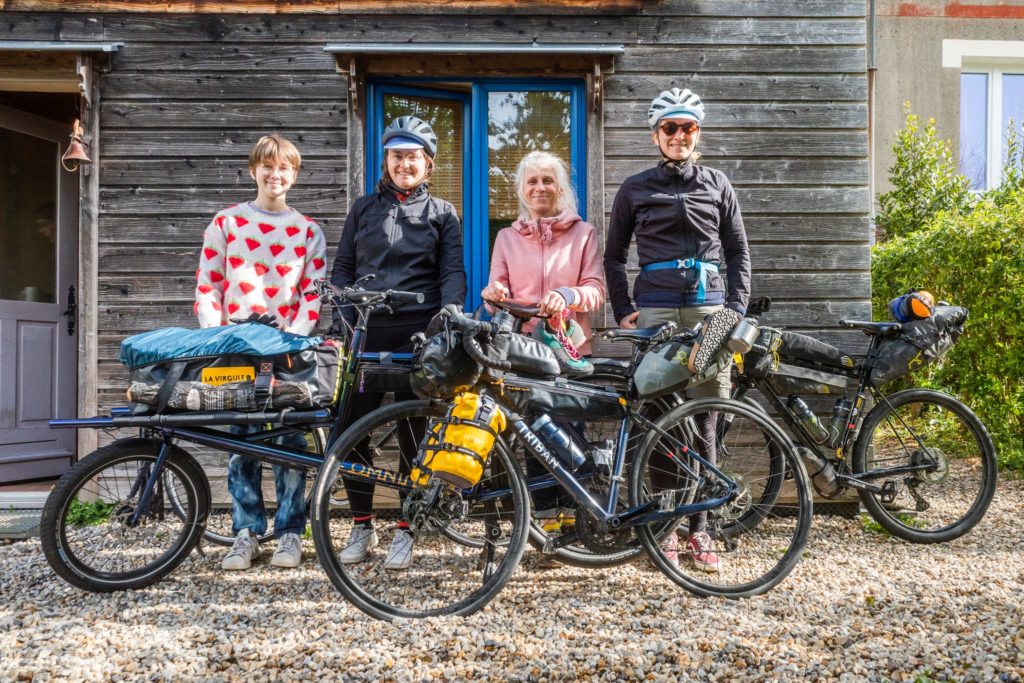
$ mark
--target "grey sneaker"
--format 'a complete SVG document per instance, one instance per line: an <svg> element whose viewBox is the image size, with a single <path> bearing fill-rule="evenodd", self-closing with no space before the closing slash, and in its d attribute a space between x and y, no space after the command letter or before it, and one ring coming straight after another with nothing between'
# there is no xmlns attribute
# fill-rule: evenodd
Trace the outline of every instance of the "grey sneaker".
<svg viewBox="0 0 1024 683"><path fill-rule="evenodd" d="M412 563L414 539L413 535L409 530L400 528L396 532L390 548L384 562L384 568L392 570L403 570L408 568Z"/></svg>
<svg viewBox="0 0 1024 683"><path fill-rule="evenodd" d="M246 528L241 530L237 535L229 552L222 562L222 569L232 571L249 569L253 561L260 556L261 552L258 540L250 534L250 530Z"/></svg>
<svg viewBox="0 0 1024 683"><path fill-rule="evenodd" d="M371 526L355 525L351 531L345 546L339 556L339 562L347 564L351 564L363 561L371 550L377 546L379 542L375 529Z"/></svg>
<svg viewBox="0 0 1024 683"><path fill-rule="evenodd" d="M301 562L302 556L301 541L300 536L296 533L285 533L280 538L276 549L271 559L270 565L283 568L293 568L298 567Z"/></svg>

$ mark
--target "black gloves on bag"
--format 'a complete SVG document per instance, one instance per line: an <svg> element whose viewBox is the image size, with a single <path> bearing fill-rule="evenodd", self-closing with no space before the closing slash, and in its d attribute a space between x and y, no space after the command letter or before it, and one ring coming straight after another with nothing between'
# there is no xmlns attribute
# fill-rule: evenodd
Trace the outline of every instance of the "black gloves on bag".
<svg viewBox="0 0 1024 683"><path fill-rule="evenodd" d="M231 323L243 323L252 322L262 324L274 328L279 328L279 326L276 318L269 314L260 314L253 312L249 317L244 319L236 318L229 319Z"/></svg>

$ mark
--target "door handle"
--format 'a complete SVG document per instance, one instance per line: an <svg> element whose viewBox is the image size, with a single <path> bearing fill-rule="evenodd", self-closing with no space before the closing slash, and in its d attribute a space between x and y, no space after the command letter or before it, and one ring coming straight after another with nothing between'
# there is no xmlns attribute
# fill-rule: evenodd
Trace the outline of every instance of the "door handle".
<svg viewBox="0 0 1024 683"><path fill-rule="evenodd" d="M61 314L67 318L67 334L72 337L75 333L77 318L77 302L75 286L71 284L68 289L67 298L67 309Z"/></svg>

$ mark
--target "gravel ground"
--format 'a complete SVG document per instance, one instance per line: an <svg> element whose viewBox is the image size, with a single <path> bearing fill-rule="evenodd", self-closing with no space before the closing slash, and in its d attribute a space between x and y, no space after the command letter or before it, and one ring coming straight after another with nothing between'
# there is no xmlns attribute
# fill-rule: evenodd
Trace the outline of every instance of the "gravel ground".
<svg viewBox="0 0 1024 683"><path fill-rule="evenodd" d="M321 573L308 541L304 566L289 573L260 564L249 572L226 575L217 570L225 549L210 549L206 558L195 554L162 583L143 591L105 595L84 593L67 585L50 572L36 539L0 547L0 680L307 680L311 678L357 680L676 680L683 681L944 680L1021 681L1024 676L1024 522L1024 481L1001 481L989 514L967 538L939 546L914 546L867 529L861 520L816 518L808 556L780 586L766 596L738 602L695 598L675 587L643 561L628 567L588 572L572 568L541 569L531 553L499 598L476 616L394 624L375 621L345 603Z"/></svg>

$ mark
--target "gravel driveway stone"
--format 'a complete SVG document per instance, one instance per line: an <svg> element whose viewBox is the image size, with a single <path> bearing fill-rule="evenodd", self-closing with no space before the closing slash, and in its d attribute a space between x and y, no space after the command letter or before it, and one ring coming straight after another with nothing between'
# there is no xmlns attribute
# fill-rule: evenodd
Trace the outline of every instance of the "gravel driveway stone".
<svg viewBox="0 0 1024 683"><path fill-rule="evenodd" d="M0 681L135 680L281 681L318 679L419 681L492 680L864 681L896 680L1024 681L1024 482L1002 479L988 515L970 535L947 545L915 546L869 530L861 520L816 517L806 558L780 586L765 596L737 602L696 598L673 586L644 560L627 567L595 571L539 568L531 552L499 598L476 616L390 624L376 621L347 605L322 574L309 541L300 570L277 570L263 562L248 572L224 574L218 568L226 549L207 547L208 556L194 554L164 582L140 592L89 594L65 584L49 570L36 539L0 547Z"/></svg>

